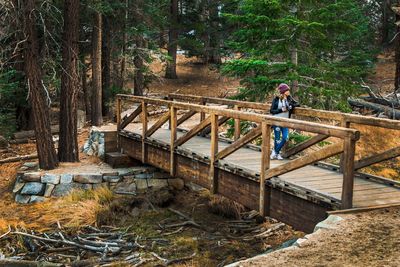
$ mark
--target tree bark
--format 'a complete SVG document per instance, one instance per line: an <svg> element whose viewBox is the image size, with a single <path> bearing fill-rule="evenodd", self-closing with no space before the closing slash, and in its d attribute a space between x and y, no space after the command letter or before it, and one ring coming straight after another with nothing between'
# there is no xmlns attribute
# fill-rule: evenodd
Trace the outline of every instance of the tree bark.
<svg viewBox="0 0 400 267"><path fill-rule="evenodd" d="M382 20L381 39L381 44L383 45L387 45L389 41L389 27L390 23L389 19L390 15L389 16L390 10L391 0L383 0L382 3L381 7L382 9Z"/></svg>
<svg viewBox="0 0 400 267"><path fill-rule="evenodd" d="M220 51L220 44L221 42L219 24L219 7L220 1L211 1L208 6L209 10L210 17L211 23L210 34L209 32L210 38L210 56L208 62L208 63L221 65L222 61Z"/></svg>
<svg viewBox="0 0 400 267"><path fill-rule="evenodd" d="M111 75L111 66L110 68L111 60L111 39L110 18L106 16L103 16L102 31L102 88L102 115L105 116L109 113L108 103L110 99Z"/></svg>
<svg viewBox="0 0 400 267"><path fill-rule="evenodd" d="M399 92L400 84L400 26L397 26L396 31L397 36L396 40L395 57L396 66L395 77L395 86L394 93ZM397 14L396 12L396 22L399 22L400 20L400 14Z"/></svg>
<svg viewBox="0 0 400 267"><path fill-rule="evenodd" d="M134 64L135 68L134 75L134 95L142 96L144 92L145 81L144 72L144 60L142 56L142 50L145 46L144 44L143 33L138 33L135 38L136 48L136 54L134 58ZM143 0L138 0L134 2L134 6L135 13L134 18L134 22L138 25L143 22L144 17L143 10L144 3Z"/></svg>
<svg viewBox="0 0 400 267"><path fill-rule="evenodd" d="M93 28L92 43L92 104L91 106L92 110L91 115L91 119L92 125L96 126L100 126L103 122L102 115L102 73L101 58L102 50L101 52L102 44L102 15L97 11L95 15L95 20Z"/></svg>
<svg viewBox="0 0 400 267"><path fill-rule="evenodd" d="M77 136L77 107L79 88L78 57L79 53L78 40L79 42L79 0L64 0L64 30L62 44L62 63L63 69L61 79L60 115L60 128L58 156L61 162L79 162L79 152Z"/></svg>
<svg viewBox="0 0 400 267"><path fill-rule="evenodd" d="M24 43L24 49L23 53L24 57L25 65L24 67L29 90L28 95L32 106L34 123L35 125L36 145L38 154L40 168L45 169L54 169L58 164L57 156L55 150L51 132L49 110L46 101L47 93L42 80L42 71L39 62L39 42L35 26L35 0L20 1L23 13L23 30L26 40Z"/></svg>
<svg viewBox="0 0 400 267"><path fill-rule="evenodd" d="M171 0L170 13L170 24L169 35L168 50L168 54L171 59L167 63L165 78L172 79L177 79L176 67L177 59L177 52L178 30L177 28L178 24L178 0Z"/></svg>
<svg viewBox="0 0 400 267"><path fill-rule="evenodd" d="M84 64L82 68L81 78L82 82L82 88L84 100L85 109L86 115L86 119L88 119L91 113L90 104L90 93L88 89L87 78L87 73L86 64Z"/></svg>

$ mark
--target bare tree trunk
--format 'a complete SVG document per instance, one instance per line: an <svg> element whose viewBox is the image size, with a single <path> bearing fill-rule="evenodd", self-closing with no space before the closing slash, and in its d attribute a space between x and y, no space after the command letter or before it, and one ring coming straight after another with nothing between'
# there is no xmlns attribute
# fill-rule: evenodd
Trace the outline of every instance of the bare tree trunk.
<svg viewBox="0 0 400 267"><path fill-rule="evenodd" d="M110 99L111 75L111 70L110 66L111 62L111 39L110 18L103 16L102 31L102 55L101 53L102 58L101 62L102 62L102 113L103 116L109 115L108 114L109 109L107 105Z"/></svg>
<svg viewBox="0 0 400 267"><path fill-rule="evenodd" d="M95 17L95 21L93 29L92 42L92 103L91 108L92 110L91 115L91 119L92 125L99 126L103 123L102 116L102 73L101 58L102 50L101 52L102 40L102 15L98 12L96 12Z"/></svg>
<svg viewBox="0 0 400 267"><path fill-rule="evenodd" d="M167 65L165 77L169 79L177 79L176 67L177 59L177 52L178 30L178 0L171 0L170 13L170 24L169 35L168 50L168 54L171 59L167 63Z"/></svg>
<svg viewBox="0 0 400 267"><path fill-rule="evenodd" d="M381 40L381 44L383 45L387 45L389 41L389 29L390 23L389 19L390 15L389 16L390 10L391 0L382 0L382 6L381 4L382 12L382 21Z"/></svg>
<svg viewBox="0 0 400 267"><path fill-rule="evenodd" d="M58 155L60 162L75 162L79 161L79 152L77 136L77 107L79 87L78 59L79 49L78 45L79 37L79 0L64 0L64 29L62 45L62 64L63 68L61 80L60 114L60 134Z"/></svg>
<svg viewBox="0 0 400 267"><path fill-rule="evenodd" d="M140 51L145 47L143 36L139 33L135 38L136 48L136 54L134 58L134 64L135 68L134 75L134 95L139 95L139 96L143 95L144 91L145 80L144 75L144 60L142 54L144 52ZM143 0L136 0L133 7L135 11L134 15L134 19L135 23L139 25L143 20L143 8L144 4Z"/></svg>
<svg viewBox="0 0 400 267"><path fill-rule="evenodd" d="M87 78L87 73L86 64L84 64L82 68L81 78L82 82L82 89L84 97L84 101L85 107L86 116L88 119L91 113L90 110L90 93L88 89Z"/></svg>
<svg viewBox="0 0 400 267"><path fill-rule="evenodd" d="M43 84L42 77L42 71L39 62L39 43L35 26L35 0L26 0L20 2L23 12L23 30L26 40L24 43L24 48L25 72L28 84L29 92L29 99L31 103L33 112L33 116L35 127L36 144L38 155L40 168L45 169L54 169L58 164L57 156L54 146L50 125L50 119L48 106L46 104L46 89Z"/></svg>
<svg viewBox="0 0 400 267"><path fill-rule="evenodd" d="M291 50L291 62L297 69L298 63L298 51L297 47L293 47ZM297 95L296 94L298 90L298 80L294 80L292 83L292 91L293 95ZM294 71L297 73L297 70Z"/></svg>
<svg viewBox="0 0 400 267"><path fill-rule="evenodd" d="M209 36L210 36L210 54L209 61L207 62L214 64L222 64L222 61L220 51L220 44L221 42L219 26L219 2L221 1L210 1L208 6L210 15L211 25Z"/></svg>

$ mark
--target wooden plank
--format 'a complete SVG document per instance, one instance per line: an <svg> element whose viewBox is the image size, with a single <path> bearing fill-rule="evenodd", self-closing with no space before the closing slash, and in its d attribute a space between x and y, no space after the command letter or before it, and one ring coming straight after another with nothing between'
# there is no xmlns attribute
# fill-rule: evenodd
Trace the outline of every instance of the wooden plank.
<svg viewBox="0 0 400 267"><path fill-rule="evenodd" d="M234 139L235 141L239 139L240 137L241 132L240 119L234 119ZM240 111L240 108L237 104L236 106L235 104L234 109Z"/></svg>
<svg viewBox="0 0 400 267"><path fill-rule="evenodd" d="M216 159L219 160L224 158L228 156L238 150L246 144L252 141L257 138L261 135L261 129L262 128L258 127L253 129L245 135L236 141L232 144L221 151L217 154Z"/></svg>
<svg viewBox="0 0 400 267"><path fill-rule="evenodd" d="M299 144L294 147L288 149L283 153L283 157L287 158L300 152L322 141L328 138L330 136L319 134L310 139L303 142Z"/></svg>
<svg viewBox="0 0 400 267"><path fill-rule="evenodd" d="M291 161L287 163L274 168L267 171L266 176L267 179L301 168L305 166L321 160L325 159L343 152L343 143L337 143L332 145L325 147L318 151L309 154L297 159Z"/></svg>
<svg viewBox="0 0 400 267"><path fill-rule="evenodd" d="M130 115L123 118L119 128L119 130L126 128L126 126L134 120L142 111L143 106L141 105L139 105L134 112L133 111Z"/></svg>
<svg viewBox="0 0 400 267"><path fill-rule="evenodd" d="M183 123L187 120L189 119L197 113L197 112L189 110L189 111L182 115L177 121L177 126L181 125Z"/></svg>
<svg viewBox="0 0 400 267"><path fill-rule="evenodd" d="M170 119L171 112L169 111L168 111L160 117L158 121L151 126L149 130L146 131L145 136L148 137L152 136L156 131Z"/></svg>
<svg viewBox="0 0 400 267"><path fill-rule="evenodd" d="M400 156L400 146L399 146L376 155L373 155L369 157L359 160L355 162L355 167L354 167L356 170L387 160Z"/></svg>
<svg viewBox="0 0 400 267"><path fill-rule="evenodd" d="M355 141L348 138L344 140L344 155L343 159L344 161L342 165L343 171L343 187L341 201L342 199L342 209L347 209L352 208L354 180L354 174L355 172L354 168L355 146Z"/></svg>
<svg viewBox="0 0 400 267"><path fill-rule="evenodd" d="M171 129L170 136L170 174L173 178L174 177L176 173L176 166L175 147L175 141L177 137L177 110L172 105L170 108L170 125Z"/></svg>
<svg viewBox="0 0 400 267"><path fill-rule="evenodd" d="M209 125L210 125L211 121L211 116L208 117L208 118L204 120L193 128L188 132L177 140L175 143L175 147L180 146L196 135L202 130Z"/></svg>
<svg viewBox="0 0 400 267"><path fill-rule="evenodd" d="M212 194L216 194L218 190L218 179L217 171L215 167L216 155L218 152L218 116L214 113L210 114L211 122L211 141L210 162L210 168L209 172L210 186L210 190Z"/></svg>
<svg viewBox="0 0 400 267"><path fill-rule="evenodd" d="M265 186L266 174L266 170L270 168L270 156L269 154L271 149L270 145L271 133L271 126L263 122L261 125L262 137L262 147L261 145L262 150L261 155L262 153L261 162L260 185L260 195L259 200L260 198L259 211L261 216L266 216L266 205ZM239 138L238 143L240 140Z"/></svg>
<svg viewBox="0 0 400 267"><path fill-rule="evenodd" d="M146 138L146 134L148 125L148 116L147 103L144 101L143 100L141 105L142 109L142 115L141 119L142 125L142 162L145 163L146 163L147 155L147 151L145 142Z"/></svg>

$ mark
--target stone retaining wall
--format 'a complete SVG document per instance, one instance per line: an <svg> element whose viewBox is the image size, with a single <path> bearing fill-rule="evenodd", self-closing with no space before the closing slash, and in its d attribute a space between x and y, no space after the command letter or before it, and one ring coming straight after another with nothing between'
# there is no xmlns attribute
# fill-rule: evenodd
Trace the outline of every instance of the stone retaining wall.
<svg viewBox="0 0 400 267"><path fill-rule="evenodd" d="M69 194L72 190L77 189L87 190L105 186L117 193L126 194L132 194L144 191L150 188L161 188L170 186L178 190L183 189L184 185L183 180L176 178L170 178L168 174L157 170L151 167L139 167L120 169L116 169L111 172L88 173L70 174L67 173L59 174L40 172L36 170L37 166L35 163L25 163L18 174L13 191L15 195L15 201L23 204L30 203L41 202L51 197L60 197Z"/></svg>

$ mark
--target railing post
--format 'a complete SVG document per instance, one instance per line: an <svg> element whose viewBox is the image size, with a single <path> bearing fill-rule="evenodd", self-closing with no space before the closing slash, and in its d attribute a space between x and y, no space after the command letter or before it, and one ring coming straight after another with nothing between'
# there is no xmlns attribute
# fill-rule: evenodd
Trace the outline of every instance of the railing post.
<svg viewBox="0 0 400 267"><path fill-rule="evenodd" d="M142 101L141 106L142 104L142 114L141 118L142 122L142 162L145 163L146 163L147 157L147 153L145 141L146 139L146 134L148 126L148 120L147 103L144 102L146 101Z"/></svg>
<svg viewBox="0 0 400 267"><path fill-rule="evenodd" d="M170 137L170 174L172 177L176 175L176 170L175 153L175 143L177 136L177 109L173 106L171 104L170 111L170 127L171 131L170 132L171 136Z"/></svg>
<svg viewBox="0 0 400 267"><path fill-rule="evenodd" d="M200 115L200 122L202 122L205 118L205 112L201 112ZM206 103L204 99L202 98L201 102L200 100L200 105L205 105Z"/></svg>
<svg viewBox="0 0 400 267"><path fill-rule="evenodd" d="M343 177L342 196L341 198L342 202L342 209L347 209L352 208L353 204L353 197L354 175L355 171L354 170L354 162L355 152L356 140L352 140L351 138L345 138L344 141L343 163L342 166Z"/></svg>
<svg viewBox="0 0 400 267"><path fill-rule="evenodd" d="M121 147L120 142L120 138L119 134L121 122L121 115L122 107L121 98L119 97L117 97L116 107L116 111L117 127L117 149L119 150Z"/></svg>
<svg viewBox="0 0 400 267"><path fill-rule="evenodd" d="M266 215L266 207L265 188L266 170L270 168L270 159L269 155L271 147L270 143L271 133L271 126L266 123L267 122L263 122L261 123L262 131L262 158L261 165L260 182L259 211L261 216L265 217Z"/></svg>
<svg viewBox="0 0 400 267"><path fill-rule="evenodd" d="M215 167L216 160L216 156L218 152L218 117L216 114L212 113L210 114L211 120L211 143L210 164L209 174L210 184L210 190L212 194L213 194L217 193L218 189L218 173L216 168Z"/></svg>
<svg viewBox="0 0 400 267"><path fill-rule="evenodd" d="M235 141L239 139L240 138L241 130L240 123L240 119L235 119L234 122L234 139ZM234 108L235 110L240 111L240 107L237 105L235 105Z"/></svg>
<svg viewBox="0 0 400 267"><path fill-rule="evenodd" d="M350 122L345 119L347 118L343 117L341 122L340 125L342 127L346 128L350 128ZM340 170L343 174L344 166L344 160L345 162L344 155L345 155L344 152L341 156L340 161L339 168L340 166Z"/></svg>

